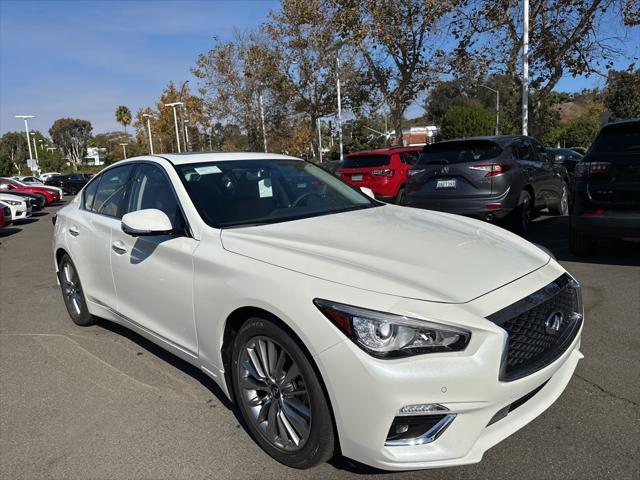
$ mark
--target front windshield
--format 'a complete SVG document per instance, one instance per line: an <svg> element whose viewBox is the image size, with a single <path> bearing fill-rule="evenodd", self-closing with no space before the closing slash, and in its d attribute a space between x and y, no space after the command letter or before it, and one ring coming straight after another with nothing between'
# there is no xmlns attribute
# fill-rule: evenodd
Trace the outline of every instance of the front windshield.
<svg viewBox="0 0 640 480"><path fill-rule="evenodd" d="M309 163L298 160L243 160L201 163L176 166L177 170L195 206L206 223L214 227L226 227L272 223L377 206L377 203L324 170Z"/></svg>

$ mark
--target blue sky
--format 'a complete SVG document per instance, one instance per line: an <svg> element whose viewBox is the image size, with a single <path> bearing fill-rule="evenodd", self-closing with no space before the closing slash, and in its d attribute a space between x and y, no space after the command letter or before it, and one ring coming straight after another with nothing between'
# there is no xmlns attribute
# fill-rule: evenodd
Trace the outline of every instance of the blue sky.
<svg viewBox="0 0 640 480"><path fill-rule="evenodd" d="M37 117L30 122L30 127L46 132L55 119L65 116L89 119L94 127L94 133L120 129L114 118L116 105L128 105L134 113L138 108L154 104L166 84L171 80L178 83L187 79L195 83L190 71L198 54L207 50L212 44L213 34L223 40L231 38L235 29L242 30L258 26L265 21L269 10L278 8L278 0L241 0L179 1L167 0L127 1L0 0L0 132L22 129L22 123L13 117L17 114L33 114ZM557 89L572 91L604 84L602 79L595 77L588 79L563 79ZM639 55L640 43L639 38L629 54ZM421 108L415 106L408 111L409 116L421 114Z"/></svg>

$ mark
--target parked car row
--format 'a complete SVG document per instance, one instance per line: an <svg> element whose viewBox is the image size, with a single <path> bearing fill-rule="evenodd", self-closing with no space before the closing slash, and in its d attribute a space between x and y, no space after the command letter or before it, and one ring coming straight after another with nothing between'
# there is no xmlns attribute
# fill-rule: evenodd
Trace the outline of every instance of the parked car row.
<svg viewBox="0 0 640 480"><path fill-rule="evenodd" d="M377 199L402 205L470 216L491 222L504 220L508 227L520 233L526 233L535 214L546 208L551 215L571 215L570 247L573 253L581 255L591 252L598 237L640 238L640 120L632 120L610 124L604 127L585 156L573 149L561 148L546 148L535 139L527 136L493 136L444 141L420 147L389 148L351 153L337 168L336 175L356 187L371 189Z"/></svg>
<svg viewBox="0 0 640 480"><path fill-rule="evenodd" d="M396 148L355 153L348 156L339 169L339 176L353 186L370 188L378 199L402 205L465 215L489 221L508 220L513 229L522 233L527 231L535 212L546 208L553 214L568 215L570 175L562 163L553 161L544 146L533 138L524 136L492 136L439 142L422 147Z"/></svg>
<svg viewBox="0 0 640 480"><path fill-rule="evenodd" d="M68 194L75 195L86 185L93 175L88 173L73 173L69 174L55 174L51 175L45 180L44 184L49 187L56 187L61 189L64 193Z"/></svg>
<svg viewBox="0 0 640 480"><path fill-rule="evenodd" d="M59 201L62 195L59 189L54 189L44 185L42 186L27 184L11 178L0 178L0 194L9 194L13 196L20 197L24 200L27 200L32 209L38 210L49 204ZM14 198L11 198L10 201L18 201Z"/></svg>

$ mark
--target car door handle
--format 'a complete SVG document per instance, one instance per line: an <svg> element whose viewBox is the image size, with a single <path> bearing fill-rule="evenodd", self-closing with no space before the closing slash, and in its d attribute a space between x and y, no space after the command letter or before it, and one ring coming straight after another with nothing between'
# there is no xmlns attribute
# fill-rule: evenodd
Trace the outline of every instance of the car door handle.
<svg viewBox="0 0 640 480"><path fill-rule="evenodd" d="M80 232L76 226L70 226L68 230L69 234L75 237L79 235Z"/></svg>
<svg viewBox="0 0 640 480"><path fill-rule="evenodd" d="M124 244L120 241L117 241L112 244L112 248L114 252L121 255L127 252L127 250Z"/></svg>

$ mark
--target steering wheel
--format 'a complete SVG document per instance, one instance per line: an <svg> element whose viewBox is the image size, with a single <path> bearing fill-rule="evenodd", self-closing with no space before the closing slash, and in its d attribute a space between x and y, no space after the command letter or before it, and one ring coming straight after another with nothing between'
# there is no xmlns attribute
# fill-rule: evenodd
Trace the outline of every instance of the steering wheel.
<svg viewBox="0 0 640 480"><path fill-rule="evenodd" d="M293 207L297 207L300 202L305 199L311 196L315 196L321 198L323 197L320 193L316 192L306 192L301 195L292 202L291 206Z"/></svg>

